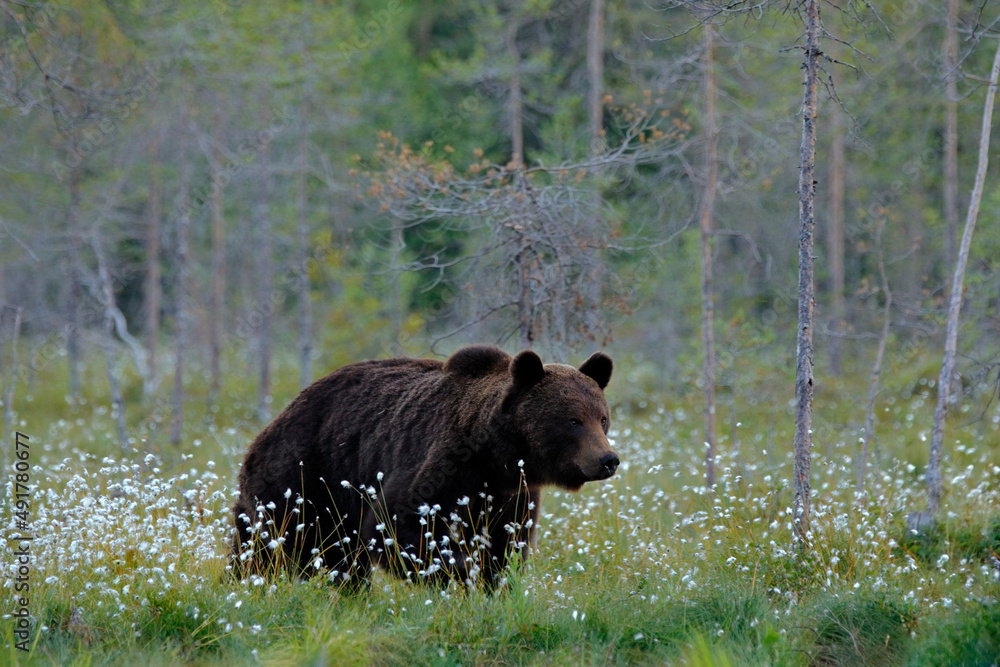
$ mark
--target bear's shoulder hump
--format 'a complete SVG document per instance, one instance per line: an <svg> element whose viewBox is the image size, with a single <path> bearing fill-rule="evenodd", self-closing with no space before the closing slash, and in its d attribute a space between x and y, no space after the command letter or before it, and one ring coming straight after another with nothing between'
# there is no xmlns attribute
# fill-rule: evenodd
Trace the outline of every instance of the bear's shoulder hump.
<svg viewBox="0 0 1000 667"><path fill-rule="evenodd" d="M471 345L459 349L447 359L444 365L445 373L474 377L479 377L498 372L508 372L511 357L498 347L487 345Z"/></svg>

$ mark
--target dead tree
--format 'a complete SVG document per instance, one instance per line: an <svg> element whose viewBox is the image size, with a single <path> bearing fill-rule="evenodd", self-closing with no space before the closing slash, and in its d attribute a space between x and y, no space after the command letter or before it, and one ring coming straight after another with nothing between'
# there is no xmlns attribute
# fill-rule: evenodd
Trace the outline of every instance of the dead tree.
<svg viewBox="0 0 1000 667"><path fill-rule="evenodd" d="M661 131L655 124L656 114L637 108L628 111L629 126L623 129L623 143L586 160L554 166L524 167L514 161L502 166L480 159L461 174L447 160L435 160L426 149L418 153L388 134L383 134L374 161L369 192L396 219L393 226L433 228L466 238L469 252L458 259L444 261L437 252L410 260L407 270L434 272L440 280L452 280L468 311L462 322L444 337L454 335L508 312L511 316L497 338L517 337L523 348L543 342L554 345L572 345L584 340L605 340L607 318L589 318L590 310L606 306L593 298L593 281L614 290L616 277L604 269L599 253L613 249L629 250L616 239L590 178L628 169L645 160L661 162L685 149L687 139L682 130Z"/></svg>
<svg viewBox="0 0 1000 667"><path fill-rule="evenodd" d="M972 237L976 223L987 171L994 102L1000 74L1000 39L997 46L987 88L979 144L978 167L954 271L949 303L945 345L942 365L937 384L938 393L934 416L929 460L925 474L928 490L927 506L925 511L912 514L910 518L910 528L919 529L934 521L939 509L943 490L942 485L941 466L945 420L947 414L956 356L959 319L962 301L962 290Z"/></svg>
<svg viewBox="0 0 1000 667"><path fill-rule="evenodd" d="M812 421L814 378L813 342L814 318L814 277L813 264L815 220L814 216L815 184L814 175L816 152L817 85L819 80L820 36L820 0L805 0L803 12L805 24L804 90L802 108L802 136L800 145L798 315L796 373L795 392L796 396L793 485L793 529L797 548L802 551L808 548L810 531Z"/></svg>

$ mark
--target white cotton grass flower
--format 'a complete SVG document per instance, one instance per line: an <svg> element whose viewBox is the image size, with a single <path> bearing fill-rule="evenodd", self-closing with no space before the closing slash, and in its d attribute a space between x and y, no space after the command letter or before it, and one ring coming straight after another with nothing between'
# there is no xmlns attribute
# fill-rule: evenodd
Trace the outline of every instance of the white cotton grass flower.
<svg viewBox="0 0 1000 667"><path fill-rule="evenodd" d="M770 442L769 433L744 426L739 433L743 446L738 464L726 447L720 448L715 492L704 492L700 438L678 437L697 428L695 412L664 408L649 400L642 417L616 432L618 454L633 467L620 469L617 484L586 485L577 493L546 489L541 507L530 507L537 516L538 552L513 581L532 599L581 620L592 599L590 581L620 581L631 604L651 606L699 595L726 577L761 582L796 558L791 531L791 457ZM32 482L33 586L64 588L96 624L110 627L167 591L183 600L188 588L215 586L204 575L228 566L235 491L232 472L196 466L189 454L180 454L183 470L169 467L154 456L136 462L80 456L41 462ZM885 452L877 471L872 464L863 494L854 493L856 446L852 433L825 439L813 458L812 542L820 547L810 562L823 595L848 596L897 591L905 603L924 610L952 610L990 598L1000 578L1000 559L971 557L959 542L941 543L939 556L913 557L902 524L902 514L925 500L916 467ZM465 566L462 577L477 586L481 584L480 559L493 532L481 530L491 519L492 488L478 488L459 499L436 498L444 509L422 506L424 544L437 539L437 563L415 549L405 565L428 574L440 567ZM980 440L956 445L954 461L941 471L949 495L942 522L973 523L1000 506L999 460ZM274 510L262 504L236 520L252 538L238 556L247 559L304 535L308 507L301 496L286 488L284 499L303 513L281 517L281 495ZM278 597L291 585L249 574L226 605L235 617L216 627L247 637L264 631L248 617L243 600L270 590ZM778 631L797 603L787 583L775 583L765 593L776 602L774 624ZM906 413L921 414L913 398L890 403L884 419L907 427ZM377 515L377 546L398 557L389 516ZM401 592L393 581L389 593L410 609L418 608L427 591ZM318 550L306 560L327 580L341 581L351 573L327 570ZM84 425L68 419L50 441L65 442ZM529 517L506 517L494 526L497 530L529 528ZM371 489L380 489L385 475L376 475L377 485L341 483L367 500ZM331 539L352 553L364 539L349 532ZM624 636L656 642L634 627ZM406 617L401 605L394 602L384 610ZM450 522L461 528L465 521L467 534L448 533ZM525 539L518 536L509 546L514 551ZM5 569L8 591L13 580ZM216 609L209 622L224 614ZM211 612L200 610L199 622Z"/></svg>

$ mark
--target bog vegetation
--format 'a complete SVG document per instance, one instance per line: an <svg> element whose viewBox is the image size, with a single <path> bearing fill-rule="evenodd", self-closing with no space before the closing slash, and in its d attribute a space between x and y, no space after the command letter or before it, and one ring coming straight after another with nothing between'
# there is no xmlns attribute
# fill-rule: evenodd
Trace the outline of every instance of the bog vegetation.
<svg viewBox="0 0 1000 667"><path fill-rule="evenodd" d="M223 388L226 399L209 423L194 424L184 453L159 445L121 455L104 393L96 387L75 402L47 389L63 377L39 384L26 394L20 426L31 438L33 460L31 610L33 620L29 654L14 650L10 618L3 618L7 664L120 664L138 659L154 664L609 664L988 664L1000 654L1000 517L998 436L1000 409L984 400L955 420L945 486L944 516L934 532L918 536L907 531L905 515L925 502L920 476L930 426L921 416L933 401L933 382L910 368L893 368L903 384L879 398L875 453L861 492L855 486L859 428L856 383L835 382L819 392L830 409L816 439L811 549L798 555L792 536L789 439L793 423L786 373L759 361L747 367L752 383L719 416L732 421L721 440L716 490L705 491L697 367L690 363L670 393L649 392L651 367L635 360L620 365L612 435L624 464L615 479L586 485L580 493L550 491L543 499L537 549L526 565L513 568L501 593L406 583L380 573L364 591L345 587L339 578L251 577L240 583L226 578L236 465L254 429L253 394L235 380ZM149 431L138 423L130 429L142 444ZM294 382L284 382L278 401L294 394Z"/></svg>
<svg viewBox="0 0 1000 667"><path fill-rule="evenodd" d="M981 1L767 2L439 0L408 2L25 2L0 0L0 399L3 405L4 538L31 533L29 573L21 573L17 540L5 545L0 654L8 664L728 664L1000 664L1000 409L997 402L998 177L977 155L997 155L998 133L979 132L998 32L997 6ZM225 577L236 467L249 441L305 384L347 362L396 355L441 356L469 341L538 348L544 357L574 362L606 347L618 365L608 392L621 468L614 479L544 496L536 554L512 568L500 593L409 584L378 575L366 590L349 590L327 577ZM813 303L814 409L803 439L812 449L808 531L795 535L796 332L800 306ZM925 488L937 397L945 398L940 503ZM939 384L949 304L961 295L954 370ZM814 191L815 247L798 246L798 192ZM799 170L803 115L816 106L814 176ZM815 261L813 299L799 299L795 266L802 255ZM960 257L959 218L978 206L979 227ZM804 106L802 61L815 61L818 95Z"/></svg>

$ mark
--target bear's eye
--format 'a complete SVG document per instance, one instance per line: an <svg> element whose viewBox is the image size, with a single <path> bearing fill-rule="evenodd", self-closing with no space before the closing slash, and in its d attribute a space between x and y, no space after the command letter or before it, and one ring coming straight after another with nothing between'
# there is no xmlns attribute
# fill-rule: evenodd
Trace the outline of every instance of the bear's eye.
<svg viewBox="0 0 1000 667"><path fill-rule="evenodd" d="M569 421L572 426L582 426L582 421L578 419L573 418L569 420Z"/></svg>
<svg viewBox="0 0 1000 667"><path fill-rule="evenodd" d="M608 426L608 419L606 416L602 416L601 420L601 424L602 428L606 431Z"/></svg>

